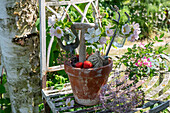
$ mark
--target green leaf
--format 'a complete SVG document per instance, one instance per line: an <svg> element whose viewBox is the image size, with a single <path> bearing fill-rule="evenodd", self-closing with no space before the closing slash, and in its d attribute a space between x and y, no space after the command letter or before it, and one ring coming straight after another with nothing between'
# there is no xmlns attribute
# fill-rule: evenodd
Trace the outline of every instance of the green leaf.
<svg viewBox="0 0 170 113"><path fill-rule="evenodd" d="M159 38L161 38L165 35L163 34L165 33L161 34Z"/></svg>
<svg viewBox="0 0 170 113"><path fill-rule="evenodd" d="M137 48L136 47L136 44L134 44L132 48L133 49Z"/></svg>
<svg viewBox="0 0 170 113"><path fill-rule="evenodd" d="M10 105L6 107L4 111L6 113L11 113L11 106Z"/></svg>
<svg viewBox="0 0 170 113"><path fill-rule="evenodd" d="M5 100L6 99L0 99L0 103L1 105L4 104Z"/></svg>
<svg viewBox="0 0 170 113"><path fill-rule="evenodd" d="M54 88L58 88L56 89L60 90L64 88L64 84L55 84Z"/></svg>
<svg viewBox="0 0 170 113"><path fill-rule="evenodd" d="M92 47L87 47L87 50L86 50L89 55L92 53Z"/></svg>
<svg viewBox="0 0 170 113"><path fill-rule="evenodd" d="M37 28L39 32L40 30L40 19L39 17L35 23L35 24Z"/></svg>
<svg viewBox="0 0 170 113"><path fill-rule="evenodd" d="M158 41L158 37L156 36L155 35L155 40Z"/></svg>
<svg viewBox="0 0 170 113"><path fill-rule="evenodd" d="M1 91L0 89L0 94L6 93L5 87L1 84L0 83L0 87Z"/></svg>
<svg viewBox="0 0 170 113"><path fill-rule="evenodd" d="M158 40L158 42L163 42L163 40Z"/></svg>
<svg viewBox="0 0 170 113"><path fill-rule="evenodd" d="M74 23L70 22L67 22L66 25L68 27L69 27Z"/></svg>
<svg viewBox="0 0 170 113"><path fill-rule="evenodd" d="M128 48L128 52L131 52L133 50L130 48Z"/></svg>
<svg viewBox="0 0 170 113"><path fill-rule="evenodd" d="M0 108L0 113L5 113L5 111L1 109Z"/></svg>
<svg viewBox="0 0 170 113"><path fill-rule="evenodd" d="M109 29L116 29L116 26L114 26Z"/></svg>
<svg viewBox="0 0 170 113"><path fill-rule="evenodd" d="M115 49L119 49L114 45L112 43L112 45Z"/></svg>

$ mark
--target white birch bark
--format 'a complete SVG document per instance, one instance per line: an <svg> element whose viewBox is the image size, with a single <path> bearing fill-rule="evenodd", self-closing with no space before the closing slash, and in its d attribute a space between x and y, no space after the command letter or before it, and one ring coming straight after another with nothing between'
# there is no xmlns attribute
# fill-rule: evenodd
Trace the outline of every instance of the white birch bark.
<svg viewBox="0 0 170 113"><path fill-rule="evenodd" d="M34 28L33 29L34 26L28 22L20 23L21 26L16 25L16 24L21 17L21 16L17 15L13 15L16 13L15 4L16 0L0 0L1 11L0 12L0 45L3 57L3 61L7 74L7 81L9 86L8 87L10 98L12 110L13 113L38 113L38 105L41 101L41 95L40 97L41 91L40 83L39 62L39 40L38 36L34 35L30 35L25 41L25 38L17 39L16 36L17 35L21 37L25 35L27 35L31 34ZM16 39L16 43L12 41L15 37ZM29 0L30 3L33 0ZM25 13L25 16L27 16L27 13ZM27 1L22 0L22 1L27 2ZM31 12L35 13L34 11ZM24 17L27 18L29 17Z"/></svg>
<svg viewBox="0 0 170 113"><path fill-rule="evenodd" d="M2 55L1 50L1 45L0 47L0 77L1 77L3 65L2 62L2 57L1 59Z"/></svg>

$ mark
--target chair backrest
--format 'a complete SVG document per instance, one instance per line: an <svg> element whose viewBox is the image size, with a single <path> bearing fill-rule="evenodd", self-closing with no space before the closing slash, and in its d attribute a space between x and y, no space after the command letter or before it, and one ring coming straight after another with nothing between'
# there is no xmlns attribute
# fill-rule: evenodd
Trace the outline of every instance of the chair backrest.
<svg viewBox="0 0 170 113"><path fill-rule="evenodd" d="M76 29L80 30L84 29L84 26L88 26L93 27L96 25L93 23L98 23L99 18L98 20L99 15L98 10L98 0L65 0L61 1L57 0L41 0L39 1L40 9L40 53L41 71L41 79L48 72L58 71L63 69L64 67L63 65L59 66L54 66L50 67L49 65L50 55L51 49L54 41L54 37L51 38L47 49L46 48L46 17L51 13L52 13L57 16L58 16L57 12L56 7L58 8L62 6L63 8L64 6L64 11L63 11L59 20L63 20L66 18L70 8L72 8L76 10L79 14L81 17L81 21L77 23L74 23L76 28ZM94 22L92 23L91 24L86 16L88 11L88 10L91 6L93 10L93 12ZM78 4L84 4L85 6L83 10L78 7ZM45 88L45 84L44 82L44 86Z"/></svg>

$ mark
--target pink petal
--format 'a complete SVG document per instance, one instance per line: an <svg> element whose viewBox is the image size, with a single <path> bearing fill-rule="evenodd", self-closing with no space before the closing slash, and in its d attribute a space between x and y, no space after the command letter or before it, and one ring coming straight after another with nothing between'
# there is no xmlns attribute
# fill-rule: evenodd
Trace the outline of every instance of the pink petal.
<svg viewBox="0 0 170 113"><path fill-rule="evenodd" d="M135 63L136 66L138 66L138 63Z"/></svg>

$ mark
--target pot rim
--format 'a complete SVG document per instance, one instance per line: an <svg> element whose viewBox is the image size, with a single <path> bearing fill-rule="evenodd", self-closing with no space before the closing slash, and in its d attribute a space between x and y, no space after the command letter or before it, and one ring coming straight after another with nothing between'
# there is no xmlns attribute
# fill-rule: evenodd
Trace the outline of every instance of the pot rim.
<svg viewBox="0 0 170 113"><path fill-rule="evenodd" d="M95 70L108 67L113 64L113 63L112 59L107 59L109 60L109 64L106 65L101 67L95 68L86 68L88 69L82 68L77 68L72 66L70 62L68 63L69 62L66 63L65 61L64 66L67 66L74 69L75 70L90 70L88 71L93 70Z"/></svg>

